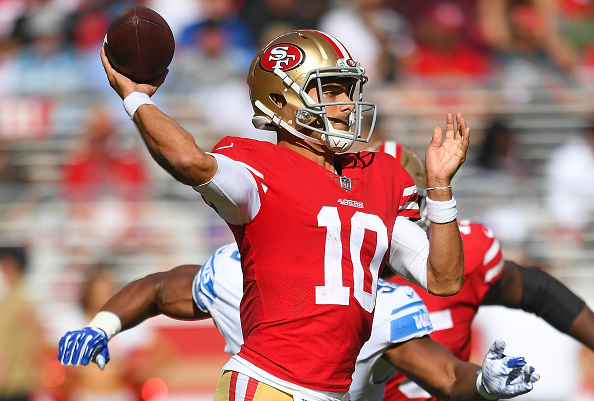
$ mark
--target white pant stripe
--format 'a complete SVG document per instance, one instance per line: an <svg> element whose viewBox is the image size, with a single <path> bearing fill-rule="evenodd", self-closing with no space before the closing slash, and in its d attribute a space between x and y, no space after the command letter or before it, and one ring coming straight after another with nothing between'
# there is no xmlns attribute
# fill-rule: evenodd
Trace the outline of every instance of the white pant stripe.
<svg viewBox="0 0 594 401"><path fill-rule="evenodd" d="M237 377L235 392L235 401L242 401L245 399L249 377L243 374L239 373L238 372Z"/></svg>

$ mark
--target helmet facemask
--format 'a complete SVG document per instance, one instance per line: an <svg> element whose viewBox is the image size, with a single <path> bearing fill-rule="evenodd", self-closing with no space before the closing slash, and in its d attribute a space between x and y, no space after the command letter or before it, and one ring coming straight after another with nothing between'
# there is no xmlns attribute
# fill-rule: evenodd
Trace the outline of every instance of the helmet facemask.
<svg viewBox="0 0 594 401"><path fill-rule="evenodd" d="M367 78L364 74L364 71L357 62L355 67L328 67L315 69L308 72L297 92L304 105L295 111L295 121L297 126L311 130L320 134L320 139L323 144L333 151L342 152L347 151L355 141L369 142L376 122L376 108L375 104L363 101L363 85L367 82ZM348 82L346 93L350 101L323 102L323 85L329 83L336 83L339 82ZM353 107L349 117L347 130L336 129L327 113L327 106L340 106L347 105ZM308 93L312 86L316 88L320 101L316 102ZM364 118L370 118L370 124L363 124ZM370 127L367 132L362 131L364 126Z"/></svg>

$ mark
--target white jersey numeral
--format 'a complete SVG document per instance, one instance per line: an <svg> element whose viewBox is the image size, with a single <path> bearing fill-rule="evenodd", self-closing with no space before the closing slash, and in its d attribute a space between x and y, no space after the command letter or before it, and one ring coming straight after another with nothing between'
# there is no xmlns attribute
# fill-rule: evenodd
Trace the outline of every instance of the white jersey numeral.
<svg viewBox="0 0 594 401"><path fill-rule="evenodd" d="M372 312L375 305L379 266L388 247L388 238L387 229L382 221L378 216L358 211L351 217L350 254L353 267L354 297L366 311ZM349 305L350 288L343 285L341 226L342 226L337 208L324 206L318 214L318 226L327 228L325 244L324 265L324 286L316 286L316 304ZM366 230L376 233L376 249L369 266L363 266L361 256ZM368 274L372 280L370 287L371 293L364 290L365 269L369 269Z"/></svg>
<svg viewBox="0 0 594 401"><path fill-rule="evenodd" d="M324 266L324 286L316 286L316 304L324 304L345 305L349 305L349 287L343 287L341 258L342 260L342 246L340 234L341 230L341 224L337 208L324 206L318 214L318 226L327 228L325 243Z"/></svg>

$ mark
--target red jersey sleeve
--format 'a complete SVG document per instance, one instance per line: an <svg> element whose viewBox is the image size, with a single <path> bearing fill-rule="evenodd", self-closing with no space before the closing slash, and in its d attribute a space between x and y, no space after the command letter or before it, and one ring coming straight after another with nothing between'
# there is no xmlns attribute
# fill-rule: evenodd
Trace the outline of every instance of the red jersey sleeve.
<svg viewBox="0 0 594 401"><path fill-rule="evenodd" d="M407 217L414 221L419 220L421 216L418 204L418 191L413 179L411 176L398 161L396 161L403 183L403 189L402 196L400 199L399 210L398 215Z"/></svg>
<svg viewBox="0 0 594 401"><path fill-rule="evenodd" d="M480 276L485 288L476 284L475 288L481 292L481 299L491 286L502 277L504 261L500 244L495 237L491 229L484 225L466 220L459 221L459 227L463 241L465 262L465 277Z"/></svg>

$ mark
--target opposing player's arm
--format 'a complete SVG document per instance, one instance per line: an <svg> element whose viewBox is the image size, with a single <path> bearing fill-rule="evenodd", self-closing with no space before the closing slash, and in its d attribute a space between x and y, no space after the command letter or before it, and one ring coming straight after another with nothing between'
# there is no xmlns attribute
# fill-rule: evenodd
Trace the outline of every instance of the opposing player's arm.
<svg viewBox="0 0 594 401"><path fill-rule="evenodd" d="M200 269L201 265L181 265L169 271L151 274L128 284L105 303L101 310L111 312L117 315L121 322L121 329L125 330L133 327L151 317L162 314L172 318L186 320L196 320L208 318L210 315L200 310L195 303L191 291L194 278Z"/></svg>
<svg viewBox="0 0 594 401"><path fill-rule="evenodd" d="M435 397L442 400L458 400L463 401L505 398L511 398L531 391L533 382L538 381L538 375L534 373L534 369L526 364L523 358L504 356L503 351L506 344L497 340L486 356L481 366L459 360L444 346L426 336L407 341L394 346L386 351L383 356L400 371Z"/></svg>
<svg viewBox="0 0 594 401"><path fill-rule="evenodd" d="M594 314L584 301L558 280L537 267L526 267L518 265L512 261L506 260L502 277L492 286L483 299L482 305L502 305L510 308L521 309L535 314L560 331L570 335L594 351Z"/></svg>
<svg viewBox="0 0 594 401"><path fill-rule="evenodd" d="M149 97L153 95L164 81L166 73L150 84L137 84L113 69L108 60L103 47L101 53L101 59L111 86L124 101L124 107L136 124L143 139L150 153L160 166L170 173L176 180L191 186L197 186L208 182L215 174L217 170L217 160L197 146L192 135L154 105Z"/></svg>
<svg viewBox="0 0 594 401"><path fill-rule="evenodd" d="M132 282L126 286L109 299L99 312L84 329L67 332L59 341L58 356L61 363L66 366L88 365L91 361L95 361L102 370L110 358L107 344L110 339L119 332L133 327L153 316L163 314L173 318L189 320L196 320L211 317L206 313L201 311L194 303L192 292L193 280L200 268L200 265L183 265L166 272L152 274Z"/></svg>
<svg viewBox="0 0 594 401"><path fill-rule="evenodd" d="M475 384L478 370L480 370L480 366L469 363L465 363L455 358L447 348L427 336L415 339L396 345L385 352L383 357L409 378L435 397L444 400L458 399L463 400L482 400L477 391ZM464 394L471 395L464 397L460 396ZM459 379L465 376L466 380Z"/></svg>

